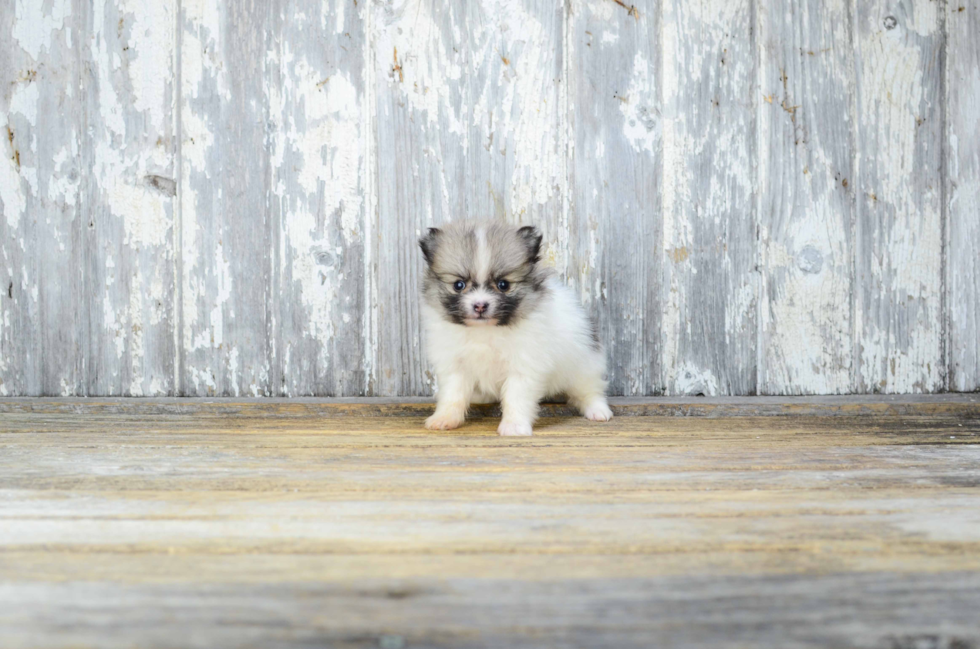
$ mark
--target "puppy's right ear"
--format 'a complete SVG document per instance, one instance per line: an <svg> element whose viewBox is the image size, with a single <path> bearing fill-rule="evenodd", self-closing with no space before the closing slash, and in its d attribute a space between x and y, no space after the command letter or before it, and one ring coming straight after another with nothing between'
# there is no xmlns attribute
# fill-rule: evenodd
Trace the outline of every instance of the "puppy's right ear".
<svg viewBox="0 0 980 649"><path fill-rule="evenodd" d="M436 249L438 237L442 232L437 228L429 228L426 234L419 241L419 245L427 264L431 266L434 260L434 256Z"/></svg>
<svg viewBox="0 0 980 649"><path fill-rule="evenodd" d="M527 253L527 262L531 264L536 264L540 259L540 247L544 236L539 232L537 228L533 226L525 226L518 229L517 233L526 247Z"/></svg>

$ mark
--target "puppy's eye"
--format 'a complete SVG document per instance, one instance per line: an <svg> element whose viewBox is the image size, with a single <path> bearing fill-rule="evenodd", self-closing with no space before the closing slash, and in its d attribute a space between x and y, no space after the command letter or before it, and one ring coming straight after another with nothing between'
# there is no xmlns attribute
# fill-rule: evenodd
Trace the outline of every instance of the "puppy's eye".
<svg viewBox="0 0 980 649"><path fill-rule="evenodd" d="M501 292L505 292L510 288L510 283L506 280L499 280L497 283L497 287Z"/></svg>
<svg viewBox="0 0 980 649"><path fill-rule="evenodd" d="M461 280L457 280L453 285L453 287L457 292L461 291L465 288L466 284L465 282Z"/></svg>

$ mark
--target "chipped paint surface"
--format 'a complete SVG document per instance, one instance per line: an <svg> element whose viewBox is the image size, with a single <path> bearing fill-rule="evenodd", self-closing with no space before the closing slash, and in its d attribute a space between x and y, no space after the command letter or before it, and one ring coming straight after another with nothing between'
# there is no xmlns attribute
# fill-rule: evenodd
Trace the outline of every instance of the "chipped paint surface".
<svg viewBox="0 0 980 649"><path fill-rule="evenodd" d="M798 0L791 11L777 1L480 0L463 3L405 0L244 3L213 0L93 0L82 16L68 0L14 0L1 6L0 144L0 395L420 395L436 388L425 361L416 298L421 261L414 241L427 227L457 218L489 216L538 225L545 232L544 259L574 287L595 318L610 361L611 390L617 394L789 394L980 389L980 79L976 64L980 8L975 2Z"/></svg>
<svg viewBox="0 0 980 649"><path fill-rule="evenodd" d="M948 39L946 45L946 129L944 135L946 142L946 197L948 208L946 278L949 336L947 352L949 362L949 388L962 391L980 390L980 132L980 37L980 1L952 2L946 5L945 27Z"/></svg>
<svg viewBox="0 0 980 649"><path fill-rule="evenodd" d="M849 42L849 3L840 0L833 2L803 2L791 13L777 6L766 7L759 15L760 36L772 55L762 58L760 95L772 99L757 103L759 120L760 182L766 183L758 200L759 252L762 274L759 331L759 393L820 394L846 393L852 391L852 328L851 309L854 200L855 189L844 182L855 180L852 156L854 136L854 64Z"/></svg>
<svg viewBox="0 0 980 649"><path fill-rule="evenodd" d="M321 2L315 11L286 20L275 62L281 82L273 88L272 113L275 123L274 194L279 210L279 280L282 296L276 313L280 318L278 341L283 367L279 389L286 395L333 394L363 394L370 384L370 374L361 367L366 348L364 276L365 226L369 191L365 188L367 128L361 123L365 113L364 72L364 17L370 10L369 3L346 7L334 2Z"/></svg>
<svg viewBox="0 0 980 649"><path fill-rule="evenodd" d="M857 291L855 340L859 343L857 390L895 393L930 392L943 388L945 371L942 355L943 315L941 133L940 75L929 71L938 69L941 45L941 26L933 2L922 0L907 3L883 1L863 4L855 17L860 61L857 66L858 92L858 220L856 248Z"/></svg>
<svg viewBox="0 0 980 649"><path fill-rule="evenodd" d="M693 388L684 375L711 376L712 380L695 382L711 394L750 394L756 391L756 331L758 279L756 275L757 234L753 217L756 180L755 55L752 24L750 2L721 0L696 4L676 0L663 5L663 85L664 109L663 252L684 247L690 256L682 263L662 263L663 324L661 328L663 384L667 394L686 394ZM684 37L697 32L697 40Z"/></svg>
<svg viewBox="0 0 980 649"><path fill-rule="evenodd" d="M597 323L600 338L610 359L609 376L612 390L618 394L661 393L662 387L659 342L649 333L659 330L661 313L658 293L662 226L660 207L662 164L662 109L659 47L646 35L659 32L658 12L650 10L652 3L640 3L638 19L606 0L592 0L578 4L570 17L567 45L569 100L569 235L571 278Z"/></svg>

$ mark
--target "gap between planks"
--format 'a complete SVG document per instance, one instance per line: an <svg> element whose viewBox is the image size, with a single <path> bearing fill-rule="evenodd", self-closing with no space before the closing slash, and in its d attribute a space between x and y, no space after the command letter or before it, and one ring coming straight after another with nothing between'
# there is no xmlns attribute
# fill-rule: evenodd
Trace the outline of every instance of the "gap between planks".
<svg viewBox="0 0 980 649"><path fill-rule="evenodd" d="M430 414L434 407L433 399L423 398L156 398L17 397L0 399L0 413L166 415L225 415L267 417L416 417ZM609 404L617 417L653 416L718 417L812 416L822 417L845 416L953 417L980 420L980 393L962 394L922 395L785 397L731 397L611 398ZM540 417L575 417L578 413L565 403L542 403ZM471 406L470 418L501 416L499 404Z"/></svg>

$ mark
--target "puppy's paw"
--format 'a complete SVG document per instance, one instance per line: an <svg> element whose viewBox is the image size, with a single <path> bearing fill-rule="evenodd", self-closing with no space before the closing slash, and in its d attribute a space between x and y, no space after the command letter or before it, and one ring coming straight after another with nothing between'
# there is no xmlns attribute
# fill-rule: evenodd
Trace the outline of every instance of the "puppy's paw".
<svg viewBox="0 0 980 649"><path fill-rule="evenodd" d="M585 408L584 413L585 418L592 421L602 422L611 420L613 416L612 411L604 400L593 402Z"/></svg>
<svg viewBox="0 0 980 649"><path fill-rule="evenodd" d="M516 421L501 421L501 422L497 429L500 436L532 436L532 426L530 422Z"/></svg>
<svg viewBox="0 0 980 649"><path fill-rule="evenodd" d="M430 430L446 430L458 428L464 421L465 417L460 415L441 413L438 412L426 419L425 427Z"/></svg>

